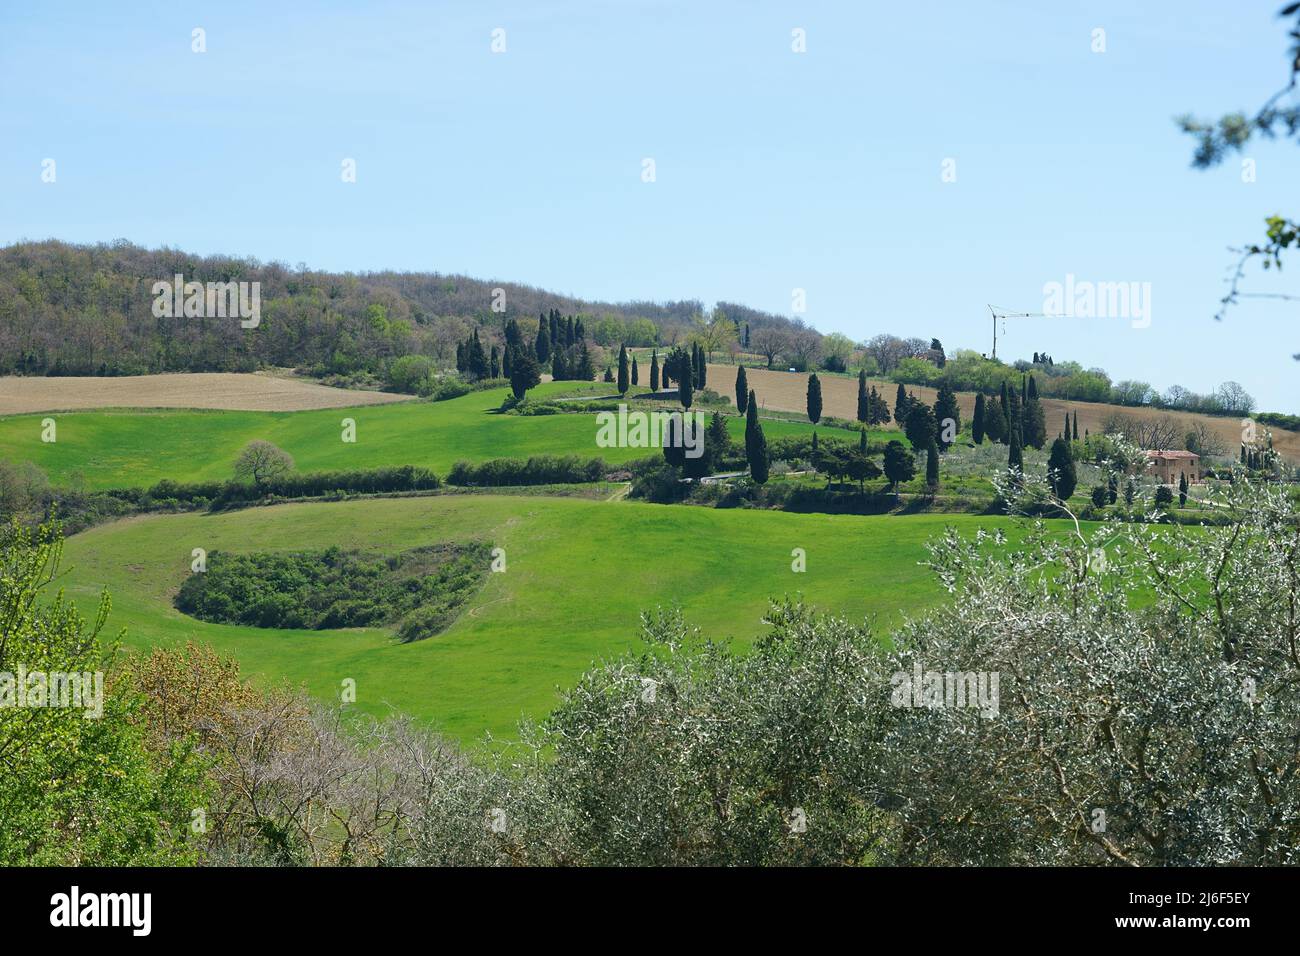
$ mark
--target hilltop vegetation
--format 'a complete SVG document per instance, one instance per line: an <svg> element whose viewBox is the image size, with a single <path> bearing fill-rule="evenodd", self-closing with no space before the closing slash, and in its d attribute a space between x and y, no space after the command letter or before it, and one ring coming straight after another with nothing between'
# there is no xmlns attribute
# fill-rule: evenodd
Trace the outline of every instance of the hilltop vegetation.
<svg viewBox="0 0 1300 956"><path fill-rule="evenodd" d="M608 303L580 300L513 283L431 273L331 273L231 256L201 257L170 249L148 250L126 243L74 245L51 240L0 248L0 374L117 376L177 372L249 372L268 367L298 368L336 384L383 386L405 393L450 387L435 380L453 370L472 379L487 377L489 355L496 358L497 377L509 378L505 347L527 345L544 373L589 380L613 364L621 346L665 349L691 342L711 360L717 355L800 371L858 371L895 383L934 386L945 383L959 392L992 392L1033 369L1045 397L1241 417L1255 411L1255 401L1241 385L1227 381L1206 394L1174 384L1162 392L1143 381L1113 381L1106 371L1038 352L1013 364L989 359L970 349L947 353L937 339L879 334L858 344L838 332L824 336L803 322L722 301L709 312L700 301ZM188 282L260 282L261 322L245 330L236 319L154 316L152 286L179 274ZM574 352L553 350L556 315L578 325L583 374L573 374ZM482 366L468 370L460 352L470 339L483 349ZM1294 428L1292 416L1263 412L1261 422Z"/></svg>
<svg viewBox="0 0 1300 956"><path fill-rule="evenodd" d="M181 371L252 371L264 366L303 367L325 374L383 376L392 360L407 354L425 354L450 368L457 344L480 325L499 334L511 317L536 327L537 317L554 309L587 316L592 341L603 348L624 343L654 345L681 336L704 307L699 301L608 303L580 300L517 284L434 273L331 273L231 256L198 256L170 249L147 250L124 241L94 246L50 241L18 244L0 249L0 374L125 375ZM153 316L152 284L180 273L186 282L260 282L261 323L246 330L235 320ZM783 318L748 311L755 320L786 324ZM493 311L494 298L502 301L502 311Z"/></svg>

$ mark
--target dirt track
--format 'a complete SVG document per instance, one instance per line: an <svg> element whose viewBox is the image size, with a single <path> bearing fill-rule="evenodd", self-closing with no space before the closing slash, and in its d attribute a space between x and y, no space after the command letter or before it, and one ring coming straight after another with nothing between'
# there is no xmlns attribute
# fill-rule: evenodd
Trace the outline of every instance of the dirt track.
<svg viewBox="0 0 1300 956"><path fill-rule="evenodd" d="M1221 438L1230 454L1240 447L1242 429L1239 419L1171 411L1143 409L1045 398L1043 403L1049 438L1054 438L1063 427L1066 410L1079 416L1079 435L1083 436L1085 429L1095 434L1101 431L1104 420L1113 413L1139 417L1171 415L1184 429L1196 421L1202 421ZM746 368L747 383L754 391L761 407L777 410L802 412L806 410L807 374ZM823 400L823 414L852 420L856 417L857 397L857 379L823 375L821 379ZM734 402L735 365L708 365L708 387ZM1289 459L1300 460L1300 433L1270 426L1276 448ZM892 411L897 388L897 383L869 380L884 397ZM965 421L974 413L974 393L958 393L958 401ZM907 386L907 391L933 405L937 391L923 386Z"/></svg>
<svg viewBox="0 0 1300 956"><path fill-rule="evenodd" d="M409 396L332 388L301 380L266 374L214 373L179 373L128 377L0 377L0 415L107 408L185 408L266 411L293 411L378 404L409 400Z"/></svg>

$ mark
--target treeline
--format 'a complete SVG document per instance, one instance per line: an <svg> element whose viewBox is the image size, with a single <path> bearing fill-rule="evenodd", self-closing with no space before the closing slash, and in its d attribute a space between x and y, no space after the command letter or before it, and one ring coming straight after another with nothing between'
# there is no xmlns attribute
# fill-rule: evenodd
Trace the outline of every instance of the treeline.
<svg viewBox="0 0 1300 956"><path fill-rule="evenodd" d="M172 502L201 506L239 504L271 498L319 497L334 494L372 494L432 490L441 487L442 480L428 468L410 465L346 471L305 473L287 472L256 483L231 480L193 483L185 483L164 479L141 493L141 500L161 504Z"/></svg>
<svg viewBox="0 0 1300 956"><path fill-rule="evenodd" d="M477 464L461 461L454 464L447 478L448 484L472 487L530 486L552 484L596 482L602 480L610 467L600 458L583 460L575 456L539 455L524 460L512 458L500 458Z"/></svg>
<svg viewBox="0 0 1300 956"><path fill-rule="evenodd" d="M72 487L51 487L48 477L36 465L0 462L0 523L16 519L29 524L57 518L69 534L100 522L137 513L202 509L219 510L276 500L422 492L440 489L444 483L434 471L413 465L335 472L299 473L288 471L259 482L236 480L181 482L165 479L148 488L124 488L89 492ZM542 455L523 460L506 458L476 464L460 461L453 466L447 480L452 485L490 487L588 483L602 480L611 468L603 459Z"/></svg>

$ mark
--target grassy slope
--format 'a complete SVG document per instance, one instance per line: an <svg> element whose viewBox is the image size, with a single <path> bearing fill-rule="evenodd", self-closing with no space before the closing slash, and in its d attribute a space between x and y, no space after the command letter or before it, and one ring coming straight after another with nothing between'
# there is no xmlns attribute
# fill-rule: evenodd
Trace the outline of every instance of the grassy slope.
<svg viewBox="0 0 1300 956"><path fill-rule="evenodd" d="M483 495L285 505L216 515L190 514L135 518L93 529L67 541L68 592L88 607L103 586L113 594L112 628L127 627L127 644L136 648L195 639L237 656L249 675L300 682L322 697L334 696L347 676L357 680L359 708L378 714L394 706L469 741L488 731L508 738L521 714L542 715L553 705L557 685L569 685L592 660L633 644L641 610L677 602L704 633L747 641L759 633L768 596L800 592L817 606L854 616L879 615L883 624L941 599L940 589L921 562L925 543L949 523L971 533L978 526L1006 525L1005 519L957 516L859 517L720 510L498 495ZM397 645L386 631L372 629L323 632L268 631L198 622L175 611L170 600L189 570L191 548L251 550L313 548L333 543L393 552L422 543L465 538L487 539L506 549L508 571L493 575L458 622L441 636L413 645ZM807 573L791 572L791 549L807 550Z"/></svg>
<svg viewBox="0 0 1300 956"><path fill-rule="evenodd" d="M476 392L444 403L421 402L343 409L276 413L239 411L145 410L66 413L56 415L57 443L41 442L41 414L0 419L0 458L35 461L57 485L79 470L88 490L151 485L162 478L184 481L227 479L239 450L252 439L268 439L294 456L298 471L335 470L409 464L427 466L444 475L455 461L539 454L576 454L582 457L600 456L613 463L658 453L655 449L598 448L596 416L573 414L528 417L492 414L506 397L507 389ZM768 421L763 424L768 438L808 431L807 424ZM575 382L546 383L529 394L540 397L574 390ZM357 421L357 443L341 442L341 420L347 416ZM733 436L743 439L744 421L736 417L728 422Z"/></svg>

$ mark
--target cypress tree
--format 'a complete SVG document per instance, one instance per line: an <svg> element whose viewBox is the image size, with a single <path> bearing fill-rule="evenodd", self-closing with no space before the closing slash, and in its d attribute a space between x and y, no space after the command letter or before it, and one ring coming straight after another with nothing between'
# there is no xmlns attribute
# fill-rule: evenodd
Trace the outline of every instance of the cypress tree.
<svg viewBox="0 0 1300 956"><path fill-rule="evenodd" d="M913 451L906 448L896 439L887 444L884 455L884 473L890 483L891 490L896 490L900 483L908 481L913 477L915 470L915 455Z"/></svg>
<svg viewBox="0 0 1300 956"><path fill-rule="evenodd" d="M984 419L984 427L986 436L992 443L1005 443L1007 439L1005 427L1005 416L1001 408L999 398L995 395L986 397Z"/></svg>
<svg viewBox="0 0 1300 956"><path fill-rule="evenodd" d="M498 347L494 344L491 348L489 366L490 376L493 380L501 377L501 361Z"/></svg>
<svg viewBox="0 0 1300 956"><path fill-rule="evenodd" d="M1073 440L1078 440L1079 436L1077 426L1078 413L1077 409L1074 416L1073 427L1073 432L1072 436Z"/></svg>
<svg viewBox="0 0 1300 956"><path fill-rule="evenodd" d="M859 371L858 382L858 389L857 412L856 418L860 422L867 423L871 416L871 410L869 396L867 390L865 368Z"/></svg>
<svg viewBox="0 0 1300 956"><path fill-rule="evenodd" d="M814 373L809 376L807 387L807 413L811 422L815 425L819 422L823 407L821 387L818 376Z"/></svg>
<svg viewBox="0 0 1300 956"><path fill-rule="evenodd" d="M468 354L469 370L478 379L486 378L490 370L488 358L478 334L479 330L475 329L472 336Z"/></svg>
<svg viewBox="0 0 1300 956"><path fill-rule="evenodd" d="M946 422L951 421L951 428L954 435L961 431L961 420L960 409L955 393L946 380L941 383L937 393L934 411L938 441L941 450L945 452L952 443L944 440L944 433L946 426Z"/></svg>
<svg viewBox="0 0 1300 956"><path fill-rule="evenodd" d="M1067 439L1059 438L1053 442L1048 463L1048 481L1054 495L1062 502L1067 501L1074 492L1077 485L1077 472Z"/></svg>
<svg viewBox="0 0 1300 956"><path fill-rule="evenodd" d="M635 386L639 385L639 373L637 359L633 355L631 363L631 384Z"/></svg>
<svg viewBox="0 0 1300 956"><path fill-rule="evenodd" d="M762 485L768 480L769 467L765 437L757 415L758 410L755 393L751 390L748 397L746 427L746 454L751 476L755 483Z"/></svg>
<svg viewBox="0 0 1300 956"><path fill-rule="evenodd" d="M660 383L660 372L656 349L652 351L652 363L650 373L650 387L653 392L659 391Z"/></svg>
<svg viewBox="0 0 1300 956"><path fill-rule="evenodd" d="M515 350L508 341L502 353L502 360L501 367L502 377L508 379L511 377L511 372L513 360L513 353Z"/></svg>
<svg viewBox="0 0 1300 956"><path fill-rule="evenodd" d="M1003 425L1001 433L1005 441L1009 437L1011 430L1010 408L1007 384L1004 379L1001 385L1000 402L1000 408L1003 419Z"/></svg>
<svg viewBox="0 0 1300 956"><path fill-rule="evenodd" d="M552 340L549 331L549 322L543 321L539 323L538 332L534 344L537 360L539 363L544 364L550 360L551 354L551 344Z"/></svg>
<svg viewBox="0 0 1300 956"><path fill-rule="evenodd" d="M583 381L591 381L595 375L594 365L591 358L585 342L579 342L577 353L578 358L575 379Z"/></svg>
<svg viewBox="0 0 1300 956"><path fill-rule="evenodd" d="M1185 473L1180 473L1180 478L1178 487L1179 495L1179 508L1185 507L1189 488L1189 484Z"/></svg>
<svg viewBox="0 0 1300 956"><path fill-rule="evenodd" d="M935 438L937 428L934 414L931 408L918 400L911 409L905 423L905 433L914 450L918 452L926 448Z"/></svg>
<svg viewBox="0 0 1300 956"><path fill-rule="evenodd" d="M735 394L738 412L743 414L747 411L749 394L747 382L747 377L744 365L739 364L735 384Z"/></svg>
<svg viewBox="0 0 1300 956"><path fill-rule="evenodd" d="M865 429L860 431L859 448L859 452L865 456L868 452L868 448L867 433Z"/></svg>
<svg viewBox="0 0 1300 956"><path fill-rule="evenodd" d="M1041 401L1031 398L1023 413L1024 425L1024 444L1040 450L1046 443L1047 437L1045 415Z"/></svg>
<svg viewBox="0 0 1300 956"><path fill-rule="evenodd" d="M693 399L692 388L692 371L690 362L682 362L681 365L678 391L679 399L683 407L687 409L691 407Z"/></svg>
<svg viewBox="0 0 1300 956"><path fill-rule="evenodd" d="M682 467L685 462L685 427L684 416L676 412L668 414L667 431L663 446L663 454L667 463L675 467Z"/></svg>
<svg viewBox="0 0 1300 956"><path fill-rule="evenodd" d="M705 455L710 471L719 470L722 466L726 454L731 442L727 426L726 418L719 412L715 411L711 418L705 441Z"/></svg>
<svg viewBox="0 0 1300 956"><path fill-rule="evenodd" d="M620 396L625 395L630 387L629 373L630 371L627 351L625 345L621 345L618 362L617 382L617 386Z"/></svg>
<svg viewBox="0 0 1300 956"><path fill-rule="evenodd" d="M939 488L939 449L936 441L932 440L927 450L926 484L932 493Z"/></svg>
<svg viewBox="0 0 1300 956"><path fill-rule="evenodd" d="M1023 471L1023 460L1022 449L1018 432L1018 429L1012 429L1010 433L1009 448L1008 467L1017 471Z"/></svg>
<svg viewBox="0 0 1300 956"><path fill-rule="evenodd" d="M1007 416L1009 434L1014 433L1023 449L1025 442L1023 427L1023 410L1020 404L1019 392L1013 388L1009 392L1009 399L1010 403Z"/></svg>
<svg viewBox="0 0 1300 956"><path fill-rule="evenodd" d="M910 411L908 404L908 397L903 384L900 382L897 387L894 412L894 420L900 425L904 424Z"/></svg>
<svg viewBox="0 0 1300 956"><path fill-rule="evenodd" d="M977 393L973 415L972 424L972 437L975 444L982 444L985 436L984 426L985 404L985 398L982 392Z"/></svg>
<svg viewBox="0 0 1300 956"><path fill-rule="evenodd" d="M512 390L516 399L522 400L528 389L534 387L540 383L540 370L537 363L528 352L524 352L513 357L511 377L510 376Z"/></svg>

